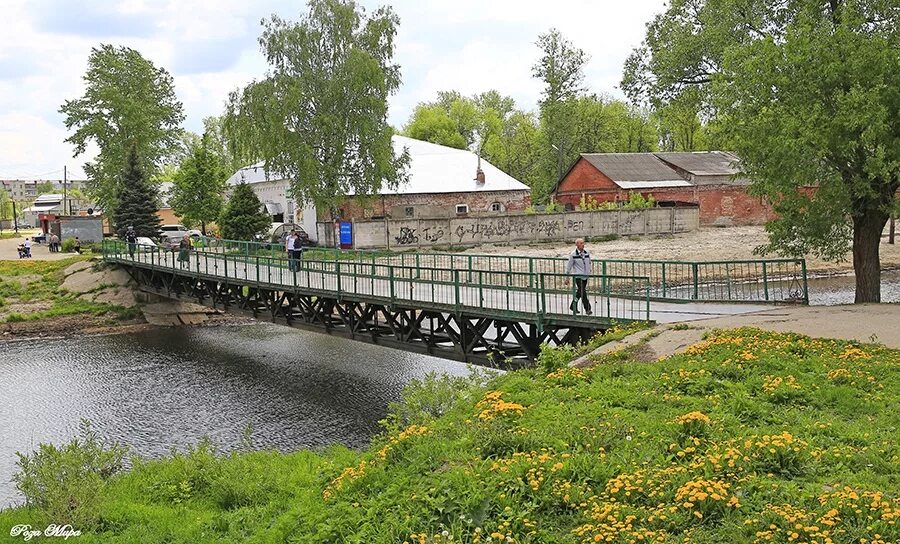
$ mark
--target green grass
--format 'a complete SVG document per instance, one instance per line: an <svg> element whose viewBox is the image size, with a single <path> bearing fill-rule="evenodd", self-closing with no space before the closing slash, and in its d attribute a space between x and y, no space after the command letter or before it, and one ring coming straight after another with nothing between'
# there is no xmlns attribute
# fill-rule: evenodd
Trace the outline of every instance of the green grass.
<svg viewBox="0 0 900 544"><path fill-rule="evenodd" d="M0 316L0 322L18 322L40 320L69 315L86 315L94 316L109 315L117 319L129 319L135 317L135 310L109 304L91 302L79 299L77 294L64 291L60 287L64 279L63 271L69 266L77 262L87 260L88 256L74 256L60 261L0 261L0 309L9 304L12 298L22 303L30 303L43 302L52 304L47 309L28 313L10 313L4 317ZM20 281L23 276L33 278L26 282Z"/></svg>
<svg viewBox="0 0 900 544"><path fill-rule="evenodd" d="M112 478L99 490L98 514L78 542L179 543L183 542L428 543L538 543L613 542L782 542L886 543L900 541L900 444L897 439L900 352L882 347L742 329L717 333L682 354L651 365L609 357L590 370L565 367L575 350L547 350L538 367L488 379L433 378L407 388L403 407L393 407L384 432L364 452L335 447L322 452L215 454L206 443L161 461L138 461L131 471ZM0 538L16 523L47 524L40 508L0 511Z"/></svg>

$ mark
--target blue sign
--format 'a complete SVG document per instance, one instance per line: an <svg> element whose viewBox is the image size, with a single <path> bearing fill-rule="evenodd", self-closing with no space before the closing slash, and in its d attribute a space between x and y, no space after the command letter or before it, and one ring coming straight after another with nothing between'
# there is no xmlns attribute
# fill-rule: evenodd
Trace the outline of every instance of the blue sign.
<svg viewBox="0 0 900 544"><path fill-rule="evenodd" d="M352 222L342 221L339 228L340 236L339 235L341 247L352 247L353 242L352 235Z"/></svg>

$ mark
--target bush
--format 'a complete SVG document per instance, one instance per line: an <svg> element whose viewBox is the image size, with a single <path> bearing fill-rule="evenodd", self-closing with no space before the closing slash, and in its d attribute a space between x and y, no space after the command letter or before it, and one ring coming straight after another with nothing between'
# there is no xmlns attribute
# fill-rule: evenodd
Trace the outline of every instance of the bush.
<svg viewBox="0 0 900 544"><path fill-rule="evenodd" d="M89 421L82 420L79 427L79 437L73 439L62 447L41 443L33 454L17 453L19 471L13 478L17 488L25 497L28 505L34 507L50 522L57 524L70 524L80 529L94 527L99 517L99 498L108 479L121 470L128 449L115 443L107 447L93 431Z"/></svg>
<svg viewBox="0 0 900 544"><path fill-rule="evenodd" d="M69 238L62 241L61 248L63 252L74 252L75 242L73 238Z"/></svg>
<svg viewBox="0 0 900 544"><path fill-rule="evenodd" d="M399 430L411 425L421 425L445 414L458 402L476 398L484 388L487 382L496 375L492 372L471 367L467 377L458 377L446 375L438 376L431 371L423 380L413 380L402 390L402 403L390 403L388 417L381 423L389 430Z"/></svg>

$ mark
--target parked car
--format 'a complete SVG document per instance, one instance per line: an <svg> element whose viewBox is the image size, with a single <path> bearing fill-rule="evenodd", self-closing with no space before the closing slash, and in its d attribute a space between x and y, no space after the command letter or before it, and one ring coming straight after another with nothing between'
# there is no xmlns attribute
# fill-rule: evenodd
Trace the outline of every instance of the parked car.
<svg viewBox="0 0 900 544"><path fill-rule="evenodd" d="M32 237L32 241L36 243L46 243L48 237L47 233L42 232Z"/></svg>
<svg viewBox="0 0 900 544"><path fill-rule="evenodd" d="M166 250L174 250L178 249L180 243L184 236L184 235L188 234L188 231L164 231L160 238L160 246Z"/></svg>
<svg viewBox="0 0 900 544"><path fill-rule="evenodd" d="M154 251L158 246L151 238L147 237L137 237L136 242L138 251Z"/></svg>
<svg viewBox="0 0 900 544"><path fill-rule="evenodd" d="M164 239L168 237L172 237L176 236L180 237L188 233L188 229L182 225L178 224L168 224L161 226L159 231L158 231L160 239Z"/></svg>
<svg viewBox="0 0 900 544"><path fill-rule="evenodd" d="M301 245L305 248L316 244L309 239L308 233L299 225L292 223L274 223L269 233L268 242L274 246L277 245L284 246L284 242L291 231L297 231L301 239Z"/></svg>

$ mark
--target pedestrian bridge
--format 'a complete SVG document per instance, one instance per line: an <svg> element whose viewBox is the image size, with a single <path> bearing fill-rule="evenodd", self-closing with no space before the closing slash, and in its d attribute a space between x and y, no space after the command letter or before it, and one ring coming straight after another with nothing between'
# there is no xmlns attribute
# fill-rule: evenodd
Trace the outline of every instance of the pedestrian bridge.
<svg viewBox="0 0 900 544"><path fill-rule="evenodd" d="M312 249L293 259L270 245L204 239L183 263L176 253L153 246L136 246L133 252L119 240L106 240L103 245L104 260L124 267L143 290L166 297L186 300L287 325L456 360L491 366L522 366L536 358L542 344L573 344L612 327L638 321L679 321L755 310L776 302L802 302L806 300L805 265L802 261L781 260L702 263L663 261L597 261L597 273L587 280L593 316L571 308L575 289L564 272L565 259L556 259L440 253L384 253ZM749 276L759 268L760 278Z"/></svg>

